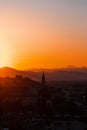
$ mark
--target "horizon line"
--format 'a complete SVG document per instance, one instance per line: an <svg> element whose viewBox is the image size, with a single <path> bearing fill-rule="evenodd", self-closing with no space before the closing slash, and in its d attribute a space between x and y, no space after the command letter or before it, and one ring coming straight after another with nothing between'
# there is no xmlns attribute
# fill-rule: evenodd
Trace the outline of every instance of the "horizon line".
<svg viewBox="0 0 87 130"><path fill-rule="evenodd" d="M76 69L81 68L87 68L87 66L71 66L61 67L49 68L44 67L42 68L34 68L22 69L18 69L14 67L6 66L2 67L0 67L0 69L8 68L9 69L21 70L21 71L25 70L23 71L32 70L51 70L64 69L75 69L78 68Z"/></svg>

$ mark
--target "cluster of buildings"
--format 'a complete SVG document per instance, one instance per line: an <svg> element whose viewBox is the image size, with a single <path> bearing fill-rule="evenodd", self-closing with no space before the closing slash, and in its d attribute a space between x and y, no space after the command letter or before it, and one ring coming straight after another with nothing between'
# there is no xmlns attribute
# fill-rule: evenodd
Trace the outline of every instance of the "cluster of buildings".
<svg viewBox="0 0 87 130"><path fill-rule="evenodd" d="M16 76L16 78L12 79L7 78L5 82L8 87L3 87L1 84L0 89L0 115L1 119L0 126L1 126L0 130L15 130L19 129L17 126L17 125L20 127L19 125L22 121L22 129L21 127L20 130L26 129L25 130L31 129L32 130L36 130L36 128L40 130L78 130L87 130L86 120L87 118L87 107L86 103L84 103L80 102L77 97L72 96L70 92L69 91L65 89L49 87L47 86L44 73L43 74L41 79L41 83L36 82L27 78L23 79L22 76ZM87 101L87 97L86 95L85 98L85 102ZM4 82L4 78L1 82L2 83ZM14 120L11 124L11 119ZM19 117L19 121L16 122L16 119L17 121ZM86 90L86 94L87 96L87 91ZM35 118L35 120L32 119ZM5 118L7 119L2 119ZM13 87L12 85L13 83ZM78 120L77 118L78 116ZM85 120L84 118L85 116Z"/></svg>

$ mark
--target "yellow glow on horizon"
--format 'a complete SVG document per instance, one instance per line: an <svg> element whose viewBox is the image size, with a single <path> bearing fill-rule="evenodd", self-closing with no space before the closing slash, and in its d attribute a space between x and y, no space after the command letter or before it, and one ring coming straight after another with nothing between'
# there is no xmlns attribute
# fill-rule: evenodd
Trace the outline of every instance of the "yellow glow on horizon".
<svg viewBox="0 0 87 130"><path fill-rule="evenodd" d="M13 57L10 47L8 45L7 43L6 45L7 41L3 40L0 39L0 67L11 66L12 65Z"/></svg>

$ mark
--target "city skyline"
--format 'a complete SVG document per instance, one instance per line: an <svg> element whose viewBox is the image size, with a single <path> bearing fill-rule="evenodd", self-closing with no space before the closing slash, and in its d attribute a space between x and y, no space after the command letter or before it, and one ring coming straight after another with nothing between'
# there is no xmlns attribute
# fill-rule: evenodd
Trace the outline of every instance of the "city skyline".
<svg viewBox="0 0 87 130"><path fill-rule="evenodd" d="M86 0L74 0L76 1L70 0L72 1L64 0L63 1L57 0L36 0L20 0L11 0L13 1L7 0L2 0L4 1L0 1L0 67L8 66L14 68L19 69L40 68L61 68L66 67L69 65L81 67L82 66L87 66L87 14L86 16L87 8L87 4Z"/></svg>

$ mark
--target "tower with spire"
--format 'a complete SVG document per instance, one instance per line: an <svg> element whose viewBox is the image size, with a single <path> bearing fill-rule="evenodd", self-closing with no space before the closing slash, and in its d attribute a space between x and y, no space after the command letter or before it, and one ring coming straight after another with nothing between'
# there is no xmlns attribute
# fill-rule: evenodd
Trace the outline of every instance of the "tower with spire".
<svg viewBox="0 0 87 130"><path fill-rule="evenodd" d="M46 87L44 86L46 86L46 81L44 72L43 71L41 82L42 86Z"/></svg>
<svg viewBox="0 0 87 130"><path fill-rule="evenodd" d="M38 96L38 108L41 113L47 113L47 115L49 111L50 113L50 106L52 105L49 105L50 99L50 94L48 86L46 85L46 81L44 72L43 72L41 80L41 88L39 89Z"/></svg>

